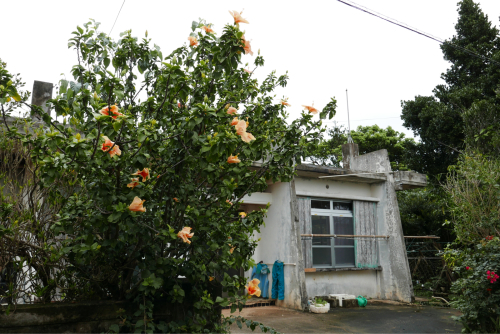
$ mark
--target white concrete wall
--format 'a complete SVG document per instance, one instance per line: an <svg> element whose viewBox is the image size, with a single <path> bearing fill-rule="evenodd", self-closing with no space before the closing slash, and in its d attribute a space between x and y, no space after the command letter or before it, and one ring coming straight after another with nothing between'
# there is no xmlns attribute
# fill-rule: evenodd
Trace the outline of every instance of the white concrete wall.
<svg viewBox="0 0 500 334"><path fill-rule="evenodd" d="M377 273L380 286L380 298L385 299L399 300L410 302L414 299L413 289L402 228L398 204L396 195L394 178L392 173L387 151L384 149L353 158L351 168L357 170L363 170L386 173L387 181L385 182L372 185L373 196L381 199L377 206L377 233L380 235L390 235L388 241L379 241L379 259L382 270Z"/></svg>
<svg viewBox="0 0 500 334"><path fill-rule="evenodd" d="M272 204L265 219L265 226L261 226L261 232L253 234L255 239L261 239L253 257L256 262L262 261L269 265L271 272L268 277L270 282L269 293L271 298L273 278L272 277L273 263L277 260L287 263L293 263L297 265L284 265L285 297L284 301L277 301L277 305L295 309L303 309L306 297L305 290L305 282L304 269L302 264L302 256L301 249L297 248L296 231L294 224L298 224L292 211L293 183L285 183L277 183L270 185L268 189L272 194ZM252 271L248 271L244 275L249 278Z"/></svg>
<svg viewBox="0 0 500 334"><path fill-rule="evenodd" d="M370 184L347 182L326 179L316 179L295 177L296 189L297 195L303 195L313 197L338 198L360 199L357 197L375 197L372 191Z"/></svg>
<svg viewBox="0 0 500 334"><path fill-rule="evenodd" d="M379 291L377 281L377 271L371 270L364 270L362 271L347 271L317 272L305 273L306 285L308 297L322 296L330 294L343 294L362 295L368 298L379 298Z"/></svg>

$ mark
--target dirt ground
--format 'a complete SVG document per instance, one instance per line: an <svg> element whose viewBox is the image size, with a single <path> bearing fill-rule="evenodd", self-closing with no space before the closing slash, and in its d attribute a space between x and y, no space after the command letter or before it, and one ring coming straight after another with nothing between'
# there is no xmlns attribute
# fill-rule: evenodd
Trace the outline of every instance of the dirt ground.
<svg viewBox="0 0 500 334"><path fill-rule="evenodd" d="M274 306L244 308L241 313L234 313L254 321L258 321L282 333L461 333L461 325L450 317L460 315L459 311L449 308L444 308L425 306L407 306L394 303L370 303L364 308L334 308L327 314L316 314L287 309ZM235 323L231 327L231 333L251 333L252 331L243 324L243 329L239 329ZM222 310L225 316L230 315L230 310ZM260 333L260 329L256 328L255 333Z"/></svg>

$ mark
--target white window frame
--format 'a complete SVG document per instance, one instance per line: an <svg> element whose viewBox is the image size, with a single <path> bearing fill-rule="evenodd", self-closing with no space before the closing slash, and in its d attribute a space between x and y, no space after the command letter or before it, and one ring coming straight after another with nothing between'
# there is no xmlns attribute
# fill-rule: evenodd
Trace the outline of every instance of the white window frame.
<svg viewBox="0 0 500 334"><path fill-rule="evenodd" d="M353 201L345 199L341 200L329 198L311 198L311 216L328 216L330 224L330 234L336 234L334 230L334 217L346 217L353 218L353 231L355 231L354 212L354 205ZM331 256L332 262L331 266L329 265L314 265L314 253L311 249L312 259L312 264L314 268L352 268L356 267L356 243L354 242L352 246L350 245L345 245L335 246L335 238L332 237L330 245L311 245L312 249L317 248L331 248ZM335 252L335 248L352 248L354 252L354 263L351 265L336 265ZM321 201L329 201L330 205L330 209L320 209L312 208L312 201L316 200ZM334 210L332 202L349 203L352 205L353 210Z"/></svg>

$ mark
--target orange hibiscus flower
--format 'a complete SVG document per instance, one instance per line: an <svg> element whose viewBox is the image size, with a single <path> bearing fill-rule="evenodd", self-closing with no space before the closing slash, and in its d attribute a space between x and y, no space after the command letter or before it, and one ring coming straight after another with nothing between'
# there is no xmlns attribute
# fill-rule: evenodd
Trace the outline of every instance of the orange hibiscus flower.
<svg viewBox="0 0 500 334"><path fill-rule="evenodd" d="M237 113L237 109L233 107L229 107L227 110L227 114L235 114Z"/></svg>
<svg viewBox="0 0 500 334"><path fill-rule="evenodd" d="M246 132L247 124L244 120L239 120L237 124L235 125L236 131L237 134L241 136Z"/></svg>
<svg viewBox="0 0 500 334"><path fill-rule="evenodd" d="M177 236L183 240L183 242L190 244L192 242L187 238L192 238L194 234L195 233L190 233L190 232L192 228L190 227L185 227L180 231L178 232Z"/></svg>
<svg viewBox="0 0 500 334"><path fill-rule="evenodd" d="M236 156L230 155L230 156L227 160L228 163L230 164L234 163L238 163L242 162L238 159L237 154Z"/></svg>
<svg viewBox="0 0 500 334"><path fill-rule="evenodd" d="M246 288L248 292L249 295L254 295L258 297L260 297L261 293L261 291L258 285L260 282L261 281L257 279L253 279L253 280L249 282L248 286L246 286Z"/></svg>
<svg viewBox="0 0 500 334"><path fill-rule="evenodd" d="M226 202L226 203L230 203L228 204L233 205L233 203L227 199Z"/></svg>
<svg viewBox="0 0 500 334"><path fill-rule="evenodd" d="M142 182L144 182L148 179L150 178L150 173L149 168L145 168L141 171L138 170L136 173L130 174L132 175L141 176L142 178Z"/></svg>
<svg viewBox="0 0 500 334"><path fill-rule="evenodd" d="M129 187L133 189L134 188L139 185L139 178L132 178L131 180L132 182L128 184L127 183L127 187Z"/></svg>
<svg viewBox="0 0 500 334"><path fill-rule="evenodd" d="M189 36L188 39L190 42L190 46L197 46L199 44L197 38L193 36Z"/></svg>
<svg viewBox="0 0 500 334"><path fill-rule="evenodd" d="M180 201L178 199L174 197L173 200L177 203Z"/></svg>
<svg viewBox="0 0 500 334"><path fill-rule="evenodd" d="M233 10L228 12L233 16L234 20L234 24L245 23L249 24L249 22L241 16L242 12L238 13L237 11Z"/></svg>
<svg viewBox="0 0 500 334"><path fill-rule="evenodd" d="M104 115L109 116L109 115L111 109L111 112L114 116L111 117L116 120L118 116L122 116L123 114L118 111L119 109L116 105L116 104L110 107L105 107L100 110L100 114Z"/></svg>
<svg viewBox="0 0 500 334"><path fill-rule="evenodd" d="M214 31L215 30L211 29L210 25L206 26L202 26L202 29L207 33L214 33Z"/></svg>
<svg viewBox="0 0 500 334"><path fill-rule="evenodd" d="M144 200L142 200L138 197L136 195L133 201L128 208L130 211L141 212L146 212L146 208L142 206L144 205L142 204L146 201Z"/></svg>
<svg viewBox="0 0 500 334"><path fill-rule="evenodd" d="M245 46L244 47L245 54L248 54L253 55L253 53L251 49L250 41L246 40L244 36L242 36L242 38L244 42Z"/></svg>
<svg viewBox="0 0 500 334"><path fill-rule="evenodd" d="M230 125L235 126L238 124L239 120L237 117L234 117L230 124Z"/></svg>
<svg viewBox="0 0 500 334"><path fill-rule="evenodd" d="M246 131L248 124L249 123L242 120L239 120L237 124L235 125L236 131L237 134L240 135L242 140L247 143L251 141L256 139L251 133L247 132Z"/></svg>
<svg viewBox="0 0 500 334"><path fill-rule="evenodd" d="M107 136L104 136L102 137L105 141L102 146L102 148L101 148L103 152L108 152L110 155L112 157L116 155L120 156L121 155L121 151L118 145L114 145L114 141L113 143Z"/></svg>
<svg viewBox="0 0 500 334"><path fill-rule="evenodd" d="M233 254L233 252L236 247L232 247L232 245L230 244L228 245L233 248L230 249L230 253Z"/></svg>
<svg viewBox="0 0 500 334"><path fill-rule="evenodd" d="M286 101L289 99L286 98L281 100L281 104L285 106L292 106Z"/></svg>
<svg viewBox="0 0 500 334"><path fill-rule="evenodd" d="M248 143L253 140L257 140L256 139L251 133L247 132L245 132L241 137L241 138L244 142Z"/></svg>
<svg viewBox="0 0 500 334"><path fill-rule="evenodd" d="M302 105L306 110L313 114L317 114L318 112L318 110L312 106L315 104L313 102L313 105L311 106Z"/></svg>
<svg viewBox="0 0 500 334"><path fill-rule="evenodd" d="M213 281L215 278L213 276L209 276L209 281Z"/></svg>

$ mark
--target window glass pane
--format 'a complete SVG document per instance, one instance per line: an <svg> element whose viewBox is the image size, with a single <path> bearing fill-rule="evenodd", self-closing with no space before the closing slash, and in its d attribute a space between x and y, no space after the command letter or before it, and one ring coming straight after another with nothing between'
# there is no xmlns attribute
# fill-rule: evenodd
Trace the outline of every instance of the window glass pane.
<svg viewBox="0 0 500 334"><path fill-rule="evenodd" d="M348 203L344 202L334 202L332 203L333 207L333 210L345 210L352 211L352 202Z"/></svg>
<svg viewBox="0 0 500 334"><path fill-rule="evenodd" d="M330 231L330 217L328 216L319 216L313 215L312 218L312 233L315 234L331 234ZM313 237L312 240L312 244L315 245L330 245L331 243L331 239L332 238L328 237L323 238Z"/></svg>
<svg viewBox="0 0 500 334"><path fill-rule="evenodd" d="M314 209L325 209L330 210L330 201L316 200L311 200L311 208Z"/></svg>
<svg viewBox="0 0 500 334"><path fill-rule="evenodd" d="M354 247L347 247L345 248L335 248L335 260L336 266L355 266L355 264Z"/></svg>
<svg viewBox="0 0 500 334"><path fill-rule="evenodd" d="M353 235L354 233L353 218L351 217L333 217L334 225L334 234L341 235ZM335 245L354 245L354 240L352 239L348 239L336 238L335 241Z"/></svg>
<svg viewBox="0 0 500 334"><path fill-rule="evenodd" d="M326 266L324 265L330 266L332 265L331 250L331 248L313 248L313 265L321 265Z"/></svg>

